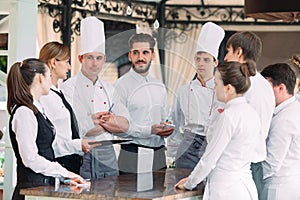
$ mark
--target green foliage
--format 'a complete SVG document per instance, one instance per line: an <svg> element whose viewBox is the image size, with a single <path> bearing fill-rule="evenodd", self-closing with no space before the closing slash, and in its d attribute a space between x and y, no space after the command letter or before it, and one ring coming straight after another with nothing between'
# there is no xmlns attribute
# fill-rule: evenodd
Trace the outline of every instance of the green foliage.
<svg viewBox="0 0 300 200"><path fill-rule="evenodd" d="M0 70L1 70L6 73L7 73L7 56L0 56Z"/></svg>

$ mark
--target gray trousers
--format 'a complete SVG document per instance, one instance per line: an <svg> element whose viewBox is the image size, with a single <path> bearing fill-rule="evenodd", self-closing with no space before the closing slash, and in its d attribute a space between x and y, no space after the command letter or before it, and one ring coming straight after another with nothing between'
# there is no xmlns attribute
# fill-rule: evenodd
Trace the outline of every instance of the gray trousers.
<svg viewBox="0 0 300 200"><path fill-rule="evenodd" d="M261 196L263 188L263 171L262 167L261 162L257 163L251 163L251 167L252 175L254 181L257 189L259 200L263 199L261 197Z"/></svg>
<svg viewBox="0 0 300 200"><path fill-rule="evenodd" d="M207 143L205 137L197 134L195 134L187 130L185 131L184 132L184 138L180 144L177 151L176 155L176 159L175 163L176 163L175 167L178 168L183 168L194 169L194 168L197 164L202 156L204 154Z"/></svg>
<svg viewBox="0 0 300 200"><path fill-rule="evenodd" d="M83 161L82 165L80 169L80 174L83 178L88 179L98 179L103 178L109 176L118 176L119 174L118 164L117 161L114 149L112 145L108 145L106 146L102 146L94 148L83 156Z"/></svg>

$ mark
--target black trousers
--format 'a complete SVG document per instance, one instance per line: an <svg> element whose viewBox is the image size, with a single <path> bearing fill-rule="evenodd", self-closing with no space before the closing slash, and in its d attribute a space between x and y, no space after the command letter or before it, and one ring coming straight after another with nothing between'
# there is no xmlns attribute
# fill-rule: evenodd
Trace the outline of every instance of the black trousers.
<svg viewBox="0 0 300 200"><path fill-rule="evenodd" d="M56 180L52 177L48 177L44 178L32 181L17 181L16 188L15 186L14 192L12 198L12 200L24 200L25 198L25 196L20 194L20 190L22 189L29 188L33 187L42 186L54 185L55 181Z"/></svg>
<svg viewBox="0 0 300 200"><path fill-rule="evenodd" d="M166 149L164 145L163 145L159 147L149 147L141 145L133 144L121 144L121 148L118 160L120 175L124 174L133 173L137 173L138 155L138 148L141 147L146 148L153 149L154 153L152 171L156 171L161 169L165 169L167 168L166 163L166 157L165 153Z"/></svg>
<svg viewBox="0 0 300 200"><path fill-rule="evenodd" d="M68 170L77 174L81 173L80 172L80 167L82 164L82 156L81 156L77 154L71 154L73 155L68 155L61 157L56 158L56 161L59 163Z"/></svg>

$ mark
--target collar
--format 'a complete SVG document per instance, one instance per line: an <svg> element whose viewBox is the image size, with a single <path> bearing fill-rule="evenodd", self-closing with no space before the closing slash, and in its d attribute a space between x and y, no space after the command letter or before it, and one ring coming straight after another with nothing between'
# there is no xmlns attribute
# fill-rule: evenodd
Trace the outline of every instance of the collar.
<svg viewBox="0 0 300 200"><path fill-rule="evenodd" d="M101 85L99 78L96 80L95 84L82 73L81 70L78 72L78 77L82 83L83 84L90 86L99 85L99 84Z"/></svg>
<svg viewBox="0 0 300 200"><path fill-rule="evenodd" d="M194 79L193 83L194 82L196 84L201 86L202 87L211 88L209 89L214 89L214 84L215 86L214 81L214 77L211 78L205 82L205 83L204 87L201 82L198 78Z"/></svg>
<svg viewBox="0 0 300 200"><path fill-rule="evenodd" d="M225 108L223 109L227 109L235 105L243 103L247 103L246 99L244 98L246 97L240 96L242 97L237 97L232 99L225 104Z"/></svg>
<svg viewBox="0 0 300 200"><path fill-rule="evenodd" d="M276 115L281 111L287 107L287 106L295 101L296 101L296 100L295 96L293 96L289 98L281 103L277 106L275 108L274 112L274 116Z"/></svg>
<svg viewBox="0 0 300 200"><path fill-rule="evenodd" d="M41 113L44 113L44 110L40 102L39 101L34 99L33 102L33 103L36 107Z"/></svg>
<svg viewBox="0 0 300 200"><path fill-rule="evenodd" d="M53 90L60 92L60 91L56 86L52 85L50 88Z"/></svg>
<svg viewBox="0 0 300 200"><path fill-rule="evenodd" d="M139 74L132 69L134 68L131 68L129 72L130 76L132 77L137 81L143 83L149 81L151 77L149 74L149 72L147 76L145 76L145 77Z"/></svg>

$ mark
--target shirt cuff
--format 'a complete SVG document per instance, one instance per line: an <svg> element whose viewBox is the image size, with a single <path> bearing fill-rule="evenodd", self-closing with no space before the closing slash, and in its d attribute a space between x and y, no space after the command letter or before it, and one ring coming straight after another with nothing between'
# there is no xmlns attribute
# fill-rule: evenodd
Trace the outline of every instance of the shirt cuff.
<svg viewBox="0 0 300 200"><path fill-rule="evenodd" d="M74 147L74 151L76 154L83 155L82 146L82 140L80 139L74 139L71 141L71 145Z"/></svg>
<svg viewBox="0 0 300 200"><path fill-rule="evenodd" d="M195 187L192 183L192 179L189 177L187 181L184 185L184 187L188 190L193 190L194 186Z"/></svg>

